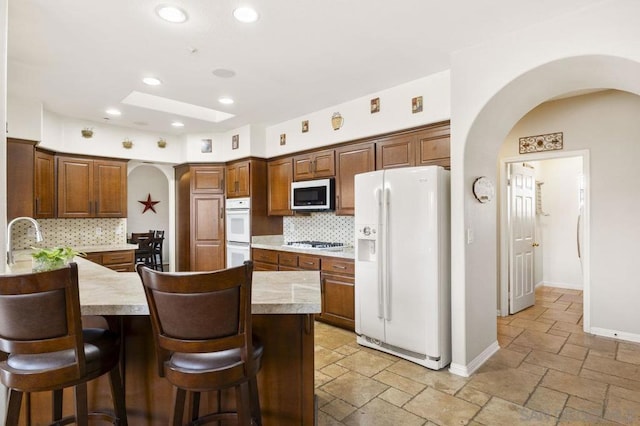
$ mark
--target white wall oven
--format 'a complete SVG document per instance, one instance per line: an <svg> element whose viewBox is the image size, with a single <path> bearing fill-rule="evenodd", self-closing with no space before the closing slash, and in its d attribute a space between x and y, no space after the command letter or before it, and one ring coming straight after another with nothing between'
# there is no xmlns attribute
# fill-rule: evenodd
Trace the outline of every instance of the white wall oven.
<svg viewBox="0 0 640 426"><path fill-rule="evenodd" d="M226 250L227 268L242 265L245 261L250 259L250 240L251 236L250 225L250 198L234 198L232 199L227 199L225 204L226 212Z"/></svg>

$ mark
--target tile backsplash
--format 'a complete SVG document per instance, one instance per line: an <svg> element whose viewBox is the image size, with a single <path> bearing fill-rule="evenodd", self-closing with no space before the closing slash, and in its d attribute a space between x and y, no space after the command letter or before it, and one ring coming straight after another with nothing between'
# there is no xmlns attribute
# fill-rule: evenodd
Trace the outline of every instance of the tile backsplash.
<svg viewBox="0 0 640 426"><path fill-rule="evenodd" d="M100 245L118 245L126 243L126 230L127 222L125 218L115 219L38 219L43 236L44 242L35 243L35 232L31 223L27 221L20 221L15 223L12 234L14 250L36 247L70 246L74 247Z"/></svg>
<svg viewBox="0 0 640 426"><path fill-rule="evenodd" d="M325 212L319 212L317 213L312 213L308 216L292 216L283 218L283 232L285 242L309 240L343 243L347 245L353 245L354 237L354 216L338 216L333 213Z"/></svg>

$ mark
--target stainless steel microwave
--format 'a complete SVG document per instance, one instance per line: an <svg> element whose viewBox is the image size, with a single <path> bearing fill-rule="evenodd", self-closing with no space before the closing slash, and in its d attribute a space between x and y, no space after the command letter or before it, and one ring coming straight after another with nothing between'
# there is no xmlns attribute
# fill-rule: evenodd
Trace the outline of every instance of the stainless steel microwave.
<svg viewBox="0 0 640 426"><path fill-rule="evenodd" d="M335 209L335 182L334 178L294 182L291 185L291 202L292 210L305 211L329 211Z"/></svg>

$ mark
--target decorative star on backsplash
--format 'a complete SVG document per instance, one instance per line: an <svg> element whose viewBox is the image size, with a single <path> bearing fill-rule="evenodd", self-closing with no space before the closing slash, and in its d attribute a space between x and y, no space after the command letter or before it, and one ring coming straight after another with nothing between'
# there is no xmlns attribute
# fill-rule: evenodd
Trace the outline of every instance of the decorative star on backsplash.
<svg viewBox="0 0 640 426"><path fill-rule="evenodd" d="M152 212L156 213L154 206L160 202L161 201L152 201L152 199L150 193L149 193L146 202L145 200L141 201L137 201L140 203L144 205L145 206L143 212L142 211L143 214L149 210L154 211Z"/></svg>

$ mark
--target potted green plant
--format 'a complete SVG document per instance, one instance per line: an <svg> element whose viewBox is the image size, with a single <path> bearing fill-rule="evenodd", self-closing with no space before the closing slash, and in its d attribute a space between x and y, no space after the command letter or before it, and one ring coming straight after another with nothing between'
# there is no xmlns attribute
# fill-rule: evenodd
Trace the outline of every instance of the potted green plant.
<svg viewBox="0 0 640 426"><path fill-rule="evenodd" d="M85 256L85 254L77 251L69 247L56 247L52 248L34 248L35 251L32 254L33 261L32 262L32 268L34 272L39 272L62 268L72 260L76 256Z"/></svg>

